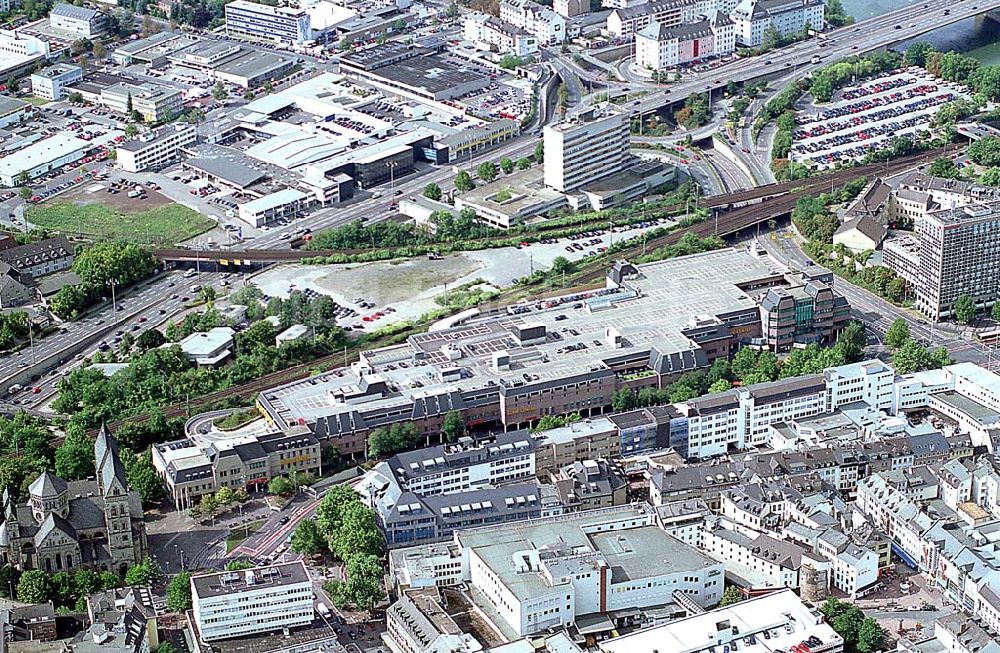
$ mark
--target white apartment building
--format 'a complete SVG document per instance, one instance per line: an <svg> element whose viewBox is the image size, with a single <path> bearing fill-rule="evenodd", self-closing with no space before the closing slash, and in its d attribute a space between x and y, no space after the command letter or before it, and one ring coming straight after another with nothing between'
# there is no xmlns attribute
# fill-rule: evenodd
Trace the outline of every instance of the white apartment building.
<svg viewBox="0 0 1000 653"><path fill-rule="evenodd" d="M544 132L544 185L564 193L571 192L590 182L622 171L629 155L630 136L628 114L609 107L603 114L593 109L577 114L553 126L546 126Z"/></svg>
<svg viewBox="0 0 1000 653"><path fill-rule="evenodd" d="M51 101L60 101L67 94L65 87L83 79L83 72L81 67L69 64L55 64L32 74L30 78L33 95Z"/></svg>
<svg viewBox="0 0 1000 653"><path fill-rule="evenodd" d="M874 409L888 411L892 409L895 372L878 358L826 369L823 374L826 383L828 400L827 413L849 404L864 402Z"/></svg>
<svg viewBox="0 0 1000 653"><path fill-rule="evenodd" d="M544 46L561 43L566 37L566 19L552 10L531 0L501 0L499 7L499 17L501 21L511 24L536 37L540 46Z"/></svg>
<svg viewBox="0 0 1000 653"><path fill-rule="evenodd" d="M180 149L193 143L197 140L197 131L195 125L177 123L149 132L143 133L137 138L120 144L117 149L117 165L127 172L137 173L150 169L156 169L178 160Z"/></svg>
<svg viewBox="0 0 1000 653"><path fill-rule="evenodd" d="M538 52L538 41L537 37L514 25L484 14L474 13L466 16L463 25L463 35L465 39L472 42L481 49L494 49L501 54L512 54L519 57L527 57Z"/></svg>
<svg viewBox="0 0 1000 653"><path fill-rule="evenodd" d="M815 29L820 29L824 26L825 4L824 0L741 0L730 15L736 26L737 41L742 45L748 47L757 47L763 44L765 35L773 27L781 37L799 33L808 25Z"/></svg>
<svg viewBox="0 0 1000 653"><path fill-rule="evenodd" d="M191 584L194 619L200 641L208 643L213 641L279 631L283 629L310 624L314 618L312 583L304 564L300 561L290 563L231 572L212 573L192 576Z"/></svg>
<svg viewBox="0 0 1000 653"><path fill-rule="evenodd" d="M658 71L688 64L712 57L723 57L735 51L736 35L734 24L726 14L716 13L710 18L674 27L667 27L659 23L655 22L636 32L636 64L642 68Z"/></svg>
<svg viewBox="0 0 1000 653"><path fill-rule="evenodd" d="M121 83L102 89L99 101L102 105L119 114L127 116L129 112L129 106L139 114L145 122L159 122L178 116L183 109L183 94L180 90L149 83L135 85Z"/></svg>
<svg viewBox="0 0 1000 653"><path fill-rule="evenodd" d="M645 3L614 9L607 18L607 30L610 35L618 38L630 36L654 23L658 24L666 29L674 28L684 24L695 22L698 15L698 3L694 0L655 0Z"/></svg>

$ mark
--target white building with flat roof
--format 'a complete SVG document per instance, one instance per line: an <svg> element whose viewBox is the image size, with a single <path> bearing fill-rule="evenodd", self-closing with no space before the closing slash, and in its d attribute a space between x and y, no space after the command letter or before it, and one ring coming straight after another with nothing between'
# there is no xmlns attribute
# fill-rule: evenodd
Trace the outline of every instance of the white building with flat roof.
<svg viewBox="0 0 1000 653"><path fill-rule="evenodd" d="M553 126L546 126L544 130L544 184L560 192L571 192L590 182L622 171L629 153L630 137L628 114L609 108L603 112L593 109L579 113Z"/></svg>
<svg viewBox="0 0 1000 653"><path fill-rule="evenodd" d="M240 205L238 212L239 218L251 226L259 227L275 220L300 216L312 202L313 198L301 191L295 189L287 188L280 191L263 196Z"/></svg>
<svg viewBox="0 0 1000 653"><path fill-rule="evenodd" d="M312 38L310 17L306 10L298 7L285 7L273 6L245 0L235 0L225 5L225 28L228 35L257 40L297 44L301 45Z"/></svg>
<svg viewBox="0 0 1000 653"><path fill-rule="evenodd" d="M656 526L655 512L644 504L600 509L458 532L454 538L461 548L466 579L489 614L496 614L502 629L524 636L574 624L577 617L628 609L649 608L671 604L679 593L702 607L715 606L721 599L724 583L724 566Z"/></svg>
<svg viewBox="0 0 1000 653"><path fill-rule="evenodd" d="M235 331L228 327L216 327L206 332L196 332L189 335L178 343L185 358L201 366L213 366L223 361L231 355ZM173 346L172 342L163 346Z"/></svg>
<svg viewBox="0 0 1000 653"><path fill-rule="evenodd" d="M773 28L781 38L800 32L807 26L819 31L824 26L825 0L741 0L730 14L736 28L736 40L745 47L757 47L763 44L767 33Z"/></svg>
<svg viewBox="0 0 1000 653"><path fill-rule="evenodd" d="M819 644L809 644L809 653L840 653L845 649L843 640L824 619L818 610L807 605L792 591L786 589L649 628L599 642L599 649L605 653L632 653L658 651L665 653L709 653L727 648L745 653L773 653L790 650L811 637L818 638Z"/></svg>
<svg viewBox="0 0 1000 653"><path fill-rule="evenodd" d="M4 128L14 124L19 123L29 116L33 110L33 106L29 103L25 101L5 95L0 96L0 128Z"/></svg>
<svg viewBox="0 0 1000 653"><path fill-rule="evenodd" d="M117 150L117 165L127 172L137 173L149 169L158 168L178 160L180 149L195 142L197 138L197 128L193 125L182 123L175 123L152 131L143 133L136 138L120 144Z"/></svg>
<svg viewBox="0 0 1000 653"><path fill-rule="evenodd" d="M26 173L30 181L64 165L80 160L92 145L87 141L62 133L58 133L50 137L36 142L0 159L0 182L5 186L21 185L21 172Z"/></svg>
<svg viewBox="0 0 1000 653"><path fill-rule="evenodd" d="M231 572L212 573L193 576L190 581L194 619L200 641L207 642L280 631L285 628L309 625L314 619L312 583L303 562L290 563Z"/></svg>
<svg viewBox="0 0 1000 653"><path fill-rule="evenodd" d="M68 64L55 64L32 74L30 78L33 95L51 101L61 100L66 94L65 87L83 79L83 72L80 66Z"/></svg>

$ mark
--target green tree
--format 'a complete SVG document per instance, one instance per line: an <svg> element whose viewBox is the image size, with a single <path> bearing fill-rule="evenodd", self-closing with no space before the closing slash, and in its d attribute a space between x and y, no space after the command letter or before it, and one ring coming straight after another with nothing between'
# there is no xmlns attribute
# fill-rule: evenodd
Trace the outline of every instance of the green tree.
<svg viewBox="0 0 1000 653"><path fill-rule="evenodd" d="M1000 167L1000 139L992 136L987 136L976 141L969 146L968 151L968 155L971 160L977 164L989 167Z"/></svg>
<svg viewBox="0 0 1000 653"><path fill-rule="evenodd" d="M235 500L235 494L233 490L226 486L222 486L215 492L215 500L218 505L223 507L231 505Z"/></svg>
<svg viewBox="0 0 1000 653"><path fill-rule="evenodd" d="M893 350L899 349L904 344L911 339L908 323L902 318L895 319L886 332L885 343Z"/></svg>
<svg viewBox="0 0 1000 653"><path fill-rule="evenodd" d="M126 453L122 456L123 465L125 466L127 479L132 489L139 493L144 507L148 507L158 504L166 495L166 490L162 481L152 463L151 453L148 451L141 455L137 456ZM154 422L152 412L150 424Z"/></svg>
<svg viewBox="0 0 1000 653"><path fill-rule="evenodd" d="M501 159L499 166L502 171L506 174L511 174L514 170L514 164L513 160L507 157Z"/></svg>
<svg viewBox="0 0 1000 653"><path fill-rule="evenodd" d="M70 430L63 442L55 451L55 468L56 474L65 480L82 480L95 474L94 443L80 430Z"/></svg>
<svg viewBox="0 0 1000 653"><path fill-rule="evenodd" d="M708 389L708 393L716 393L723 392L731 388L731 384L728 380L724 379L719 379L710 385Z"/></svg>
<svg viewBox="0 0 1000 653"><path fill-rule="evenodd" d="M991 310L991 316L994 321L1000 322L1000 299L996 299L994 303Z"/></svg>
<svg viewBox="0 0 1000 653"><path fill-rule="evenodd" d="M435 183L430 181L424 188L422 194L427 198L436 201L440 201L442 197L442 189Z"/></svg>
<svg viewBox="0 0 1000 653"><path fill-rule="evenodd" d="M341 528L331 535L331 548L340 559L347 560L352 556L362 554L379 555L382 550L382 538L376 522L374 511L358 501L354 501L345 505L341 511Z"/></svg>
<svg viewBox="0 0 1000 653"><path fill-rule="evenodd" d="M324 496L316 512L316 521L322 536L329 541L336 532L340 530L343 521L342 514L345 507L349 504L360 500L359 496L349 487L342 485L335 485Z"/></svg>
<svg viewBox="0 0 1000 653"><path fill-rule="evenodd" d="M98 592L102 590L102 582L99 573L86 569L81 569L76 571L73 578L75 594L79 596L86 596Z"/></svg>
<svg viewBox="0 0 1000 653"><path fill-rule="evenodd" d="M924 66L926 62L928 55L934 52L934 48L929 42L915 42L907 48L904 54L904 60L907 66Z"/></svg>
<svg viewBox="0 0 1000 653"><path fill-rule="evenodd" d="M477 169L477 175L482 181L491 182L496 178L498 173L496 164L488 161L480 164Z"/></svg>
<svg viewBox="0 0 1000 653"><path fill-rule="evenodd" d="M342 590L345 598L360 609L371 610L378 601L384 598L382 579L383 575L383 568L380 558L373 554L359 553L351 556L347 563L347 580Z"/></svg>
<svg viewBox="0 0 1000 653"><path fill-rule="evenodd" d="M1000 167L991 167L984 172L981 178L981 183L994 187L1000 187Z"/></svg>
<svg viewBox="0 0 1000 653"><path fill-rule="evenodd" d="M318 525L316 521L309 519L304 519L298 523L291 537L290 546L294 552L304 555L316 555L322 553L327 547L327 542L321 533Z"/></svg>
<svg viewBox="0 0 1000 653"><path fill-rule="evenodd" d="M152 651L152 653L179 653L175 646L169 641L161 641Z"/></svg>
<svg viewBox="0 0 1000 653"><path fill-rule="evenodd" d="M945 157L937 157L928 167L928 172L931 176L952 179L959 177L959 171L952 159Z"/></svg>
<svg viewBox="0 0 1000 653"><path fill-rule="evenodd" d="M864 326L859 322L851 320L844 329L838 336L836 346L840 348L845 362L852 362L860 360L864 355L867 338Z"/></svg>
<svg viewBox="0 0 1000 653"><path fill-rule="evenodd" d="M616 412L623 412L635 409L637 398L635 391L630 388L623 388L612 394L612 409Z"/></svg>
<svg viewBox="0 0 1000 653"><path fill-rule="evenodd" d="M211 94L214 99L219 102L223 101L228 98L229 94L226 88L223 83L219 80L213 88Z"/></svg>
<svg viewBox="0 0 1000 653"><path fill-rule="evenodd" d="M293 483L288 478L281 476L273 477L268 484L268 490L269 494L278 496L289 497L295 494L296 489Z"/></svg>
<svg viewBox="0 0 1000 653"><path fill-rule="evenodd" d="M445 416L442 427L442 433L446 442L454 442L465 434L465 424L460 411L450 411Z"/></svg>
<svg viewBox="0 0 1000 653"><path fill-rule="evenodd" d="M160 582L163 577L163 573L157 563L148 557L141 562L128 569L125 576L125 583L130 586L148 586Z"/></svg>
<svg viewBox="0 0 1000 653"><path fill-rule="evenodd" d="M183 613L191 609L192 605L192 594L190 584L192 573L188 571L181 571L172 578L167 587L167 608L172 612L179 613Z"/></svg>
<svg viewBox="0 0 1000 653"><path fill-rule="evenodd" d="M518 159L516 166L518 170L528 170L531 166L531 159L527 157L522 157Z"/></svg>
<svg viewBox="0 0 1000 653"><path fill-rule="evenodd" d="M953 313L955 320L961 324L968 324L976 317L977 309L974 299L969 294L963 294L957 298L953 306Z"/></svg>
<svg viewBox="0 0 1000 653"><path fill-rule="evenodd" d="M144 351L158 347L165 343L166 339L161 331L153 327L142 332L136 340L136 346L140 351Z"/></svg>
<svg viewBox="0 0 1000 653"><path fill-rule="evenodd" d="M536 145L533 152L533 158L536 163L543 163L544 159L544 141L540 141Z"/></svg>
<svg viewBox="0 0 1000 653"><path fill-rule="evenodd" d="M551 271L553 274L560 275L573 272L575 268L575 264L565 257L563 256L558 256L553 259L552 264Z"/></svg>
<svg viewBox="0 0 1000 653"><path fill-rule="evenodd" d="M17 600L26 603L34 604L48 602L52 597L52 588L49 574L41 570L31 569L22 573L17 584L16 593Z"/></svg>
<svg viewBox="0 0 1000 653"><path fill-rule="evenodd" d="M462 192L466 192L475 188L476 187L475 183L467 171L460 171L456 176L454 182L455 188Z"/></svg>
<svg viewBox="0 0 1000 653"><path fill-rule="evenodd" d="M134 138L138 135L139 131L138 126L134 123L128 123L125 128L124 132L126 137L130 139Z"/></svg>
<svg viewBox="0 0 1000 653"><path fill-rule="evenodd" d="M884 644L885 636L884 631L875 619L871 617L865 617L858 627L857 634L857 650L861 653L872 653L870 652L881 650Z"/></svg>
<svg viewBox="0 0 1000 653"><path fill-rule="evenodd" d="M719 606L723 607L735 604L742 601L746 598L738 587L730 585L725 588Z"/></svg>

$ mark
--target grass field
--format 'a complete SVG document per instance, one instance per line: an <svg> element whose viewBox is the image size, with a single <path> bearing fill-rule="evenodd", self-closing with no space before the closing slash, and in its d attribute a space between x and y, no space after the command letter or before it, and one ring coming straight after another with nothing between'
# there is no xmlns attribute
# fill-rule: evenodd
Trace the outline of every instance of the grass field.
<svg viewBox="0 0 1000 653"><path fill-rule="evenodd" d="M59 202L32 207L28 210L26 218L32 225L68 234L78 234L99 239L120 239L149 244L176 244L202 233L217 225L214 221L186 207L176 204L168 204L136 212L122 211L113 207L97 203L80 204L67 202Z"/></svg>
<svg viewBox="0 0 1000 653"><path fill-rule="evenodd" d="M29 97L20 98L36 107L47 105L49 101L39 97L35 96L28 96Z"/></svg>

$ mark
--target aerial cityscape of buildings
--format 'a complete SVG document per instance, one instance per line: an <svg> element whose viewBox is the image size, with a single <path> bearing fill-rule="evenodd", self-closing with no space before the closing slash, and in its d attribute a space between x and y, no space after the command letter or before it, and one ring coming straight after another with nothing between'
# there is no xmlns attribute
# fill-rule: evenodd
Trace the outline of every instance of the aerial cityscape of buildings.
<svg viewBox="0 0 1000 653"><path fill-rule="evenodd" d="M828 0L506 0L464 3L436 0L234 0L229 3L0 0L0 647L7 653L1000 653L1000 180L999 69L988 57L1000 3L932 1L860 8ZM937 52L943 42L971 52Z"/></svg>

